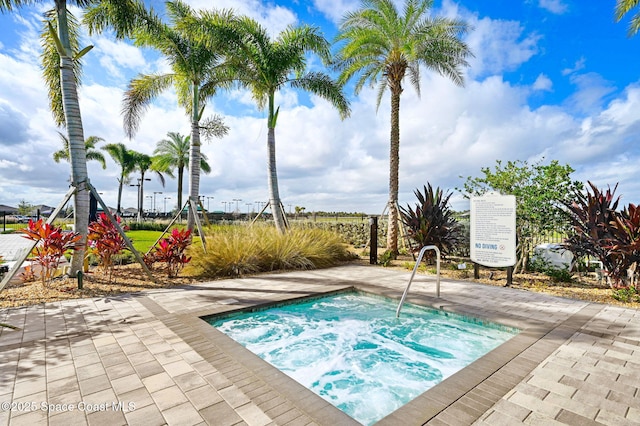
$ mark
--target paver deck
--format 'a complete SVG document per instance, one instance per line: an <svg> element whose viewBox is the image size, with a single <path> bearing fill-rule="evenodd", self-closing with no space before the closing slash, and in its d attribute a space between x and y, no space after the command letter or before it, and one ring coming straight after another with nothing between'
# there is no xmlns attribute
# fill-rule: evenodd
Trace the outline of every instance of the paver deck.
<svg viewBox="0 0 640 426"><path fill-rule="evenodd" d="M399 299L411 274L377 267L348 265L340 267L313 271L270 274L107 298L74 300L0 311L0 321L18 326L21 330L0 329L0 425L41 424L60 425L202 425L346 425L358 423L209 325L200 317L227 311L353 287ZM456 424L498 425L529 424L613 425L640 424L640 311L548 296L543 294L466 282L442 280L441 298L434 298L435 277L418 275L406 301L448 311L469 314L523 329L517 336L378 422L382 425Z"/></svg>

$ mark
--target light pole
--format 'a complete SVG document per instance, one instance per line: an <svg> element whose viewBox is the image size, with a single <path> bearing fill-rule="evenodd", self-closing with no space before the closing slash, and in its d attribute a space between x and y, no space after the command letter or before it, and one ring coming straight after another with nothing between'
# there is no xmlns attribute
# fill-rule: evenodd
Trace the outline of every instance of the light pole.
<svg viewBox="0 0 640 426"><path fill-rule="evenodd" d="M166 207L166 201L167 199L171 199L171 197L164 197L164 214L166 215L167 212Z"/></svg>
<svg viewBox="0 0 640 426"><path fill-rule="evenodd" d="M232 200L236 202L236 208L234 212L238 212L239 214L239 202L243 200L241 199L234 199Z"/></svg>
<svg viewBox="0 0 640 426"><path fill-rule="evenodd" d="M158 192L154 191L153 194L153 209L154 213L157 213L156 202L156 195L159 194L163 194L163 192L159 191Z"/></svg>
<svg viewBox="0 0 640 426"><path fill-rule="evenodd" d="M250 206L254 205L252 204L254 203L245 203L245 204L247 207L247 215L249 215L250 211Z"/></svg>
<svg viewBox="0 0 640 426"><path fill-rule="evenodd" d="M227 210L227 204L231 203L230 202L224 201L222 201L222 203L224 206L224 211L226 214Z"/></svg>
<svg viewBox="0 0 640 426"><path fill-rule="evenodd" d="M137 184L130 184L129 186L133 187L137 187L137 206L138 214L137 221L141 223L142 217L143 202L142 195L143 179L137 177ZM146 178L143 180L148 181L152 179Z"/></svg>
<svg viewBox="0 0 640 426"><path fill-rule="evenodd" d="M215 198L212 196L208 196L206 197L207 199L207 211L211 210L210 209L210 200Z"/></svg>

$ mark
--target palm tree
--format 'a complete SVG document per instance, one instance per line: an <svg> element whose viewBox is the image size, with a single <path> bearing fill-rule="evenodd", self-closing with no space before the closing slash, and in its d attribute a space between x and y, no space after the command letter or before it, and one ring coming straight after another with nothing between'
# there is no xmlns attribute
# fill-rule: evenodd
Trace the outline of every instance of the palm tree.
<svg viewBox="0 0 640 426"><path fill-rule="evenodd" d="M85 148L87 161L93 160L98 161L102 166L102 170L106 169L106 163L104 155L99 151L96 148L97 143L105 141L103 138L96 136L89 136L85 141ZM63 134L58 131L63 147L63 148L53 153L53 159L58 164L61 160L70 161L69 139Z"/></svg>
<svg viewBox="0 0 640 426"><path fill-rule="evenodd" d="M307 72L307 54L312 53L317 55L327 64L330 60L330 44L321 34L318 28L305 25L294 27L289 27L272 40L265 28L251 18L243 17L236 20L227 30L233 40L228 46L230 59L235 78L242 86L250 89L259 109L267 108L268 112L267 120L268 184L270 197L269 201L276 227L280 232L285 233L285 224L278 187L276 164L275 131L279 110L275 105L275 93L286 86L307 91L327 100L337 108L343 119L350 114L349 104L342 91L342 87L331 79L327 74L320 72ZM220 31L209 15L203 13L204 20L210 23L209 28L216 28L217 32L207 36L207 27L200 28L205 40L212 39Z"/></svg>
<svg viewBox="0 0 640 426"><path fill-rule="evenodd" d="M167 173L172 177L173 170L176 169L178 182L177 195L177 201L178 209L182 209L183 176L185 168L188 168L189 160L190 136L183 136L176 132L167 132L168 138L158 142L156 148L153 153L154 155L153 159L156 169ZM201 172L211 173L211 168L207 161L207 156L201 152L200 165Z"/></svg>
<svg viewBox="0 0 640 426"><path fill-rule="evenodd" d="M346 14L335 41L344 42L337 54L337 65L341 72L338 80L343 84L356 75L355 94L359 93L366 83L373 87L377 82L377 104L378 108L386 89L391 91L390 173L389 182L389 219L387 241L387 249L395 256L398 250L397 240L398 236L399 146L400 140L399 123L400 96L403 91L402 83L407 74L412 85L420 95L420 65L450 78L456 85L464 85L460 67L469 65L466 60L471 54L467 45L459 38L469 30L464 21L438 17L432 18L426 15L433 4L433 0L406 0L403 13L399 12L392 0L363 0L359 10Z"/></svg>
<svg viewBox="0 0 640 426"><path fill-rule="evenodd" d="M120 174L117 179L119 184L117 203L117 213L121 215L121 201L123 186L124 184L129 182L129 175L136 169L136 155L135 151L128 150L126 146L122 143L111 143L113 144L108 144L102 147L120 167Z"/></svg>
<svg viewBox="0 0 640 426"><path fill-rule="evenodd" d="M189 19L196 19L192 9L180 1L166 2L167 12L172 25L166 25L150 14L148 20L151 24L135 32L134 37L138 45L155 48L168 59L172 69L172 73L139 75L130 82L123 101L124 125L126 134L131 138L138 128L142 113L159 93L172 86L177 90L179 104L186 110L191 122L191 140L189 162L189 198L197 203L199 192L200 178L201 142L200 137L201 131L206 138L224 136L229 130L218 115L207 119L202 118L206 103L221 87L229 87L232 81L222 60L221 47L213 48L195 40L192 35L181 27L182 22ZM194 223L193 212L189 209L188 228L193 229Z"/></svg>
<svg viewBox="0 0 640 426"><path fill-rule="evenodd" d="M638 8L639 4L639 0L617 0L615 11L615 18L618 23L627 14L634 8ZM640 10L637 10L633 15L630 22L628 31L629 37L637 34L640 29Z"/></svg>
<svg viewBox="0 0 640 426"><path fill-rule="evenodd" d="M134 170L138 170L140 173L140 179L138 197L138 222L142 221L144 193L144 182L149 178L145 179L146 172L151 171L155 172L163 187L165 186L165 179L161 171L155 165L151 156L134 151L130 151L134 158Z"/></svg>
<svg viewBox="0 0 640 426"><path fill-rule="evenodd" d="M67 11L67 0L53 0L53 10L46 14L47 18L45 22L46 28L43 32L43 44L44 48L42 56L43 74L47 85L51 109L57 125L65 127L68 135L72 185L76 188L74 196L74 225L81 238L73 255L70 274L73 278L83 267L88 231L89 209L88 173L86 162L85 141L77 91L81 69L80 58L90 50L90 46L79 51L78 37L79 31L76 19ZM119 36L123 31L140 26L135 18L134 10L144 9L144 4L133 0L73 0L68 3L84 8L97 2L109 12L108 16L116 25ZM0 0L0 12L11 11L18 7L51 2L47 0Z"/></svg>

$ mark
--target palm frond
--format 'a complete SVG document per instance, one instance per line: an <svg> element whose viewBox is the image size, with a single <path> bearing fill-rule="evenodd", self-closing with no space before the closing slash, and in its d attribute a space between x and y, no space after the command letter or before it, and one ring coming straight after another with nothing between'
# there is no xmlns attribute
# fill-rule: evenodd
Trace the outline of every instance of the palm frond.
<svg viewBox="0 0 640 426"><path fill-rule="evenodd" d="M173 83L175 78L174 74L165 74L161 75L141 75L130 82L127 90L124 95L123 102L122 111L124 118L124 130L128 137L131 139L138 129L140 120L142 115L154 98Z"/></svg>

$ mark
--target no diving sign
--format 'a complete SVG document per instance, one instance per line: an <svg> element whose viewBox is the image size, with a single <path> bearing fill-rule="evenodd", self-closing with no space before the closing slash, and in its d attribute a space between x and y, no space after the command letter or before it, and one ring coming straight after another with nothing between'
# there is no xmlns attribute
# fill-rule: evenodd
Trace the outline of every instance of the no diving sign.
<svg viewBox="0 0 640 426"><path fill-rule="evenodd" d="M472 261L488 267L506 267L515 265L516 261L516 198L512 195L502 195L492 193L470 198L470 253Z"/></svg>

